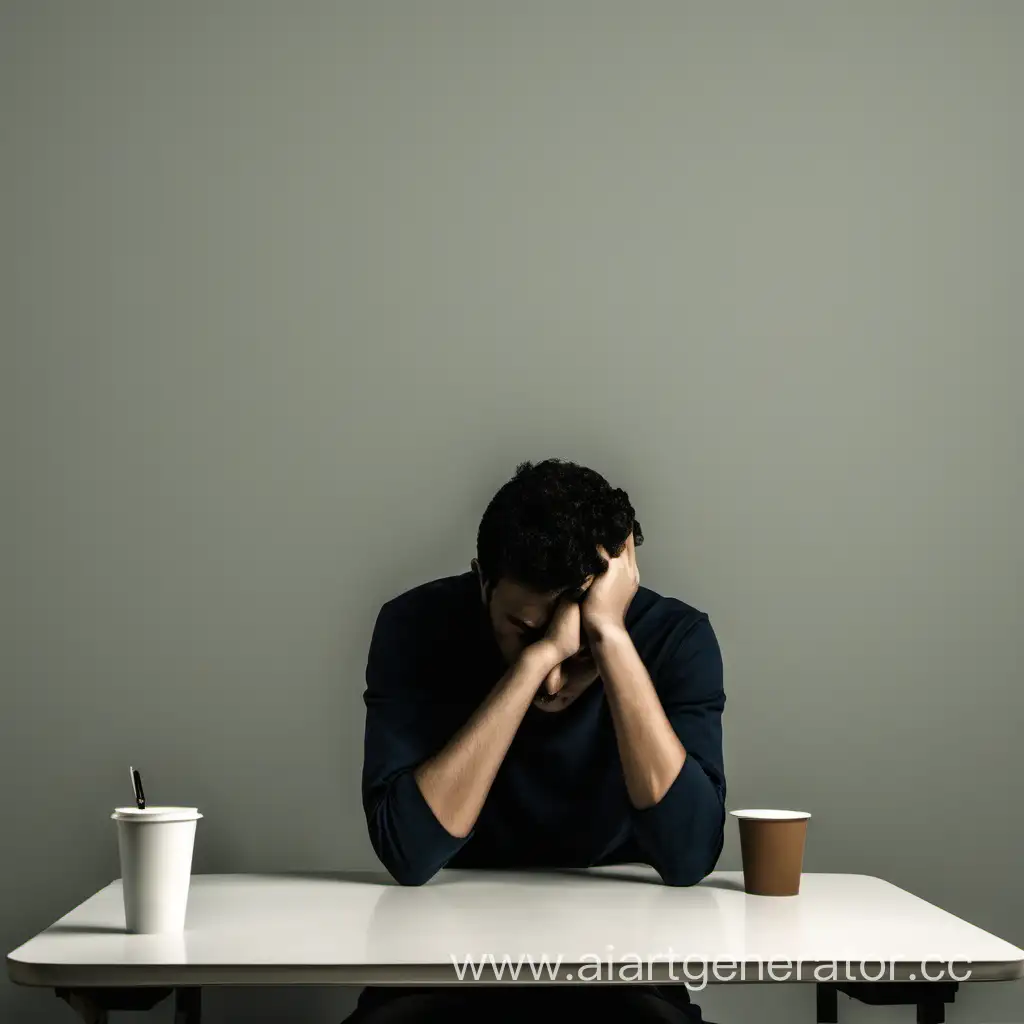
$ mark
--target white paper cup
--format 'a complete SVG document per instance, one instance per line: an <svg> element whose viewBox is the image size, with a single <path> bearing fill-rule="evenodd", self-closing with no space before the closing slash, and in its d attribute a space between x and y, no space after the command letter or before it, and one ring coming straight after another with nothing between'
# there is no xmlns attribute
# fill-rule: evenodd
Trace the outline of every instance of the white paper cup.
<svg viewBox="0 0 1024 1024"><path fill-rule="evenodd" d="M196 824L201 815L195 807L152 806L142 810L135 807L117 808L111 816L117 824L125 917L127 931L139 934L163 934L183 931L190 883Z"/></svg>

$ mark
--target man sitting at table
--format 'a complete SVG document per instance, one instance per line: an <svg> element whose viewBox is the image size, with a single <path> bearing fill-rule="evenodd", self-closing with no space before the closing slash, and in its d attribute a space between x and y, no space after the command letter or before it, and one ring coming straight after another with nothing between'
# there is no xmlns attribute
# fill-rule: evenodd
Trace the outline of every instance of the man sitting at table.
<svg viewBox="0 0 1024 1024"><path fill-rule="evenodd" d="M625 490L613 488L597 471L552 458L536 464L523 463L491 500L481 519L471 572L425 583L386 603L379 612L368 655L363 800L372 846L396 882L423 885L442 868L579 868L629 862L647 863L671 886L694 885L714 869L722 848L726 786L722 756L723 668L720 648L706 613L640 586L635 550L644 538ZM701 1019L684 986L520 986L440 989L367 988L352 1022L452 1020L464 1016L517 1017L533 1006L576 1013L593 1004L628 1021L679 1021Z"/></svg>

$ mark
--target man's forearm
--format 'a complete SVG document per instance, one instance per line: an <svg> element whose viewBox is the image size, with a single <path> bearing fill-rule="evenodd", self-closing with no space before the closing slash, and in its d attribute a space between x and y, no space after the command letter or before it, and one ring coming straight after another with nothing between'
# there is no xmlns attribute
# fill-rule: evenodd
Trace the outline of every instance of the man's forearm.
<svg viewBox="0 0 1024 1024"><path fill-rule="evenodd" d="M686 757L686 751L665 714L652 681L624 626L616 624L605 627L597 626L590 628L591 648L598 667L610 708L629 797L635 808L642 809L655 805L660 801L678 776Z"/></svg>
<svg viewBox="0 0 1024 1024"><path fill-rule="evenodd" d="M414 774L421 793L437 819L450 834L461 838L467 836L475 824L496 775L522 719L545 678L560 660L549 644L542 641L527 647L465 724L439 752L419 766Z"/></svg>

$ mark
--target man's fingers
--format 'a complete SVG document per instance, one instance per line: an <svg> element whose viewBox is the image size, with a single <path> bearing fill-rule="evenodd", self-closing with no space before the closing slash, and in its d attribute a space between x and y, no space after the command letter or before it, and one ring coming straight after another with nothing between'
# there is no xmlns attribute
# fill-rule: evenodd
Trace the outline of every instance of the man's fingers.
<svg viewBox="0 0 1024 1024"><path fill-rule="evenodd" d="M564 684L564 675L562 665L560 662L548 674L544 682L544 690L551 696L556 695L561 689Z"/></svg>

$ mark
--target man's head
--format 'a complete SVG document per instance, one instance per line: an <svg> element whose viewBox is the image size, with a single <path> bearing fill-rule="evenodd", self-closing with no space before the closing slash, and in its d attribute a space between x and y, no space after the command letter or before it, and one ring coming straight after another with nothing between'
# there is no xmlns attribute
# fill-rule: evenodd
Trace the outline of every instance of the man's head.
<svg viewBox="0 0 1024 1024"><path fill-rule="evenodd" d="M614 488L596 471L565 460L551 459L538 463L522 462L512 478L494 495L483 515L478 532L477 557L473 562L495 637L506 661L511 664L527 645L542 637L560 600L581 598L590 579L604 571L605 564L598 551L599 545L616 557L632 532L636 546L644 540L626 491Z"/></svg>

